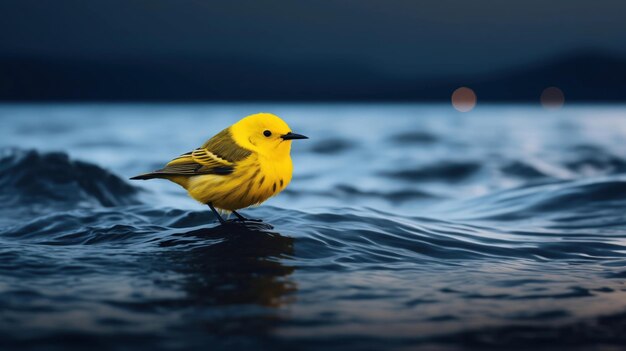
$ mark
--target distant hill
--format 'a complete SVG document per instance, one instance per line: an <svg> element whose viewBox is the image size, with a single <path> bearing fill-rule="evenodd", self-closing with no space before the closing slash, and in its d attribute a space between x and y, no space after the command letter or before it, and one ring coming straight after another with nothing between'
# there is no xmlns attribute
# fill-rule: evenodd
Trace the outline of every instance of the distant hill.
<svg viewBox="0 0 626 351"><path fill-rule="evenodd" d="M106 61L67 59L19 58L0 58L0 101L188 101L233 100L305 100L310 101L367 100L448 101L452 91L461 85L473 88L481 101L536 101L544 87L557 86L563 90L567 101L597 101L626 102L626 58L594 53L578 53L526 67L519 67L482 76L455 76L426 80L393 77L376 72L369 68L356 66L348 62L326 62L279 64L270 62L250 62L225 58L190 59L178 58L171 59Z"/></svg>
<svg viewBox="0 0 626 351"><path fill-rule="evenodd" d="M542 65L536 65L506 73L494 74L484 79L476 78L470 84L481 98L496 101L517 101L536 100L543 89L549 86L559 87L564 93L567 100L572 101L621 101L626 102L626 59L610 56L585 53L570 56L552 60Z"/></svg>

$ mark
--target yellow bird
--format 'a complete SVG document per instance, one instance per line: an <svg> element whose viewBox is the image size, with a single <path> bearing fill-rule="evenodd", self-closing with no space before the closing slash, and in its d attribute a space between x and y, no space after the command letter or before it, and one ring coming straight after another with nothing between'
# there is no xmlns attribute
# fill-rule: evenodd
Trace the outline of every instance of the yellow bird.
<svg viewBox="0 0 626 351"><path fill-rule="evenodd" d="M259 204L282 191L291 182L293 166L290 154L292 139L309 139L302 135L293 133L285 122L277 116L267 113L259 113L246 117L215 135L200 147L191 152L186 153L172 160L162 169L136 176L130 179L143 179L164 178L176 183L186 189L191 197L204 204L208 205L221 223L226 223L216 209L231 212L241 221L249 220L235 211L236 210Z"/></svg>

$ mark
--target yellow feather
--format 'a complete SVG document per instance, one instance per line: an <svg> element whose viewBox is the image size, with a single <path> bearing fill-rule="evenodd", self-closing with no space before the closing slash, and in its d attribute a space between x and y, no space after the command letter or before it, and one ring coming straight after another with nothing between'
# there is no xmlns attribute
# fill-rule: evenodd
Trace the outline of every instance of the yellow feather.
<svg viewBox="0 0 626 351"><path fill-rule="evenodd" d="M165 178L180 185L186 189L191 197L204 204L211 204L218 209L231 211L259 204L282 191L291 181L293 168L290 153L293 136L287 124L275 115L264 113L260 113L245 118L228 128L223 130L194 151L180 156L169 162L163 169L137 177L136 179Z"/></svg>

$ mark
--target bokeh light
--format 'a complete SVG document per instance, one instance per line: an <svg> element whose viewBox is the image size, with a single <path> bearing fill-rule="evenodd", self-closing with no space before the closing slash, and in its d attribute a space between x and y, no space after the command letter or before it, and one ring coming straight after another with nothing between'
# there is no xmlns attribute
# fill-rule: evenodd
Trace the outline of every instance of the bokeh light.
<svg viewBox="0 0 626 351"><path fill-rule="evenodd" d="M475 92L471 89L467 87L460 87L453 92L451 99L452 104L455 109L461 112L466 112L470 111L475 107L477 99Z"/></svg>
<svg viewBox="0 0 626 351"><path fill-rule="evenodd" d="M541 94L540 100L543 107L547 109L558 109L562 107L564 103L564 95L561 89L554 87L545 88Z"/></svg>

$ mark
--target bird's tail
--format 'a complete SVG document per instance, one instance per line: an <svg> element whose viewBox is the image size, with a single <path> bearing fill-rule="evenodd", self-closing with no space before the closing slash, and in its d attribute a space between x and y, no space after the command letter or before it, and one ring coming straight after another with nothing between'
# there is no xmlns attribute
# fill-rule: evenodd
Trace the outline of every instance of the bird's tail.
<svg viewBox="0 0 626 351"><path fill-rule="evenodd" d="M148 173L142 174L129 178L132 180L147 180L157 178L163 178L163 174L162 174L155 172L152 172Z"/></svg>

